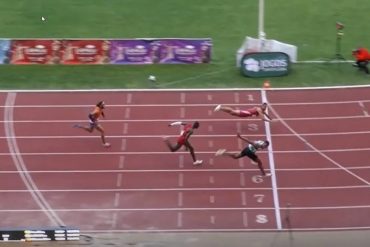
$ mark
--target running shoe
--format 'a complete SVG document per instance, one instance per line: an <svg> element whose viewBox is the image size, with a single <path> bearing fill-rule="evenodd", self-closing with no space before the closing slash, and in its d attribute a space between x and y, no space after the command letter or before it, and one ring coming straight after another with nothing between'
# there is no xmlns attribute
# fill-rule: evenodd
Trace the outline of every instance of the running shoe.
<svg viewBox="0 0 370 247"><path fill-rule="evenodd" d="M219 149L215 154L215 156L219 156L223 155L226 151L226 149Z"/></svg>
<svg viewBox="0 0 370 247"><path fill-rule="evenodd" d="M103 146L108 148L109 147L112 145L109 143L104 143Z"/></svg>
<svg viewBox="0 0 370 247"><path fill-rule="evenodd" d="M214 109L215 112L219 111L221 109L221 105L217 105Z"/></svg>
<svg viewBox="0 0 370 247"><path fill-rule="evenodd" d="M200 165L204 162L201 160L197 160L192 164L195 165Z"/></svg>

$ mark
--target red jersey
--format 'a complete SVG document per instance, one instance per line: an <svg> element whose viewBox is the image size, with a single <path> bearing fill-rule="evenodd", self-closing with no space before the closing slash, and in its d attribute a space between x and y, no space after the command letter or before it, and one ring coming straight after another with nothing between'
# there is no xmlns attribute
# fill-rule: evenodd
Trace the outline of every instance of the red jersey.
<svg viewBox="0 0 370 247"><path fill-rule="evenodd" d="M258 107L254 107L246 110L240 110L239 115L241 117L243 117L258 116L259 114L258 110L257 112Z"/></svg>
<svg viewBox="0 0 370 247"><path fill-rule="evenodd" d="M191 124L187 124L187 126L186 124L181 132L181 135L178 137L177 142L179 144L183 145L185 143L186 139L186 138L188 135L193 133L192 125Z"/></svg>

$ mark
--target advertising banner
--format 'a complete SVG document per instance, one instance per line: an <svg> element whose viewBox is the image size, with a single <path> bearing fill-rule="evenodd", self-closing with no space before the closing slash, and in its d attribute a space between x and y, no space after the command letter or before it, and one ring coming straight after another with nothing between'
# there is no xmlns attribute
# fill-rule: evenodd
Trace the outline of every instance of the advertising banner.
<svg viewBox="0 0 370 247"><path fill-rule="evenodd" d="M155 54L153 54L154 50L152 50L151 41L141 40L111 40L110 45L109 56L111 64L151 64L155 62Z"/></svg>
<svg viewBox="0 0 370 247"><path fill-rule="evenodd" d="M59 54L61 42L57 40L11 40L11 47L9 55L10 63L13 64L54 64L59 63Z"/></svg>
<svg viewBox="0 0 370 247"><path fill-rule="evenodd" d="M160 50L159 55L160 53L159 63L169 64L178 63L209 63L211 58L211 53L212 43L211 39L160 39Z"/></svg>
<svg viewBox="0 0 370 247"><path fill-rule="evenodd" d="M265 77L280 76L287 75L289 72L290 64L290 60L289 56L285 53L281 52L260 52L256 53L248 53L243 56L241 60L241 70L244 75L250 77Z"/></svg>
<svg viewBox="0 0 370 247"><path fill-rule="evenodd" d="M4 40L0 40L0 64L5 64L9 63L10 45L10 40L6 39L2 39Z"/></svg>
<svg viewBox="0 0 370 247"><path fill-rule="evenodd" d="M109 52L110 42L107 40L62 40L61 55L61 64L105 64L109 63Z"/></svg>

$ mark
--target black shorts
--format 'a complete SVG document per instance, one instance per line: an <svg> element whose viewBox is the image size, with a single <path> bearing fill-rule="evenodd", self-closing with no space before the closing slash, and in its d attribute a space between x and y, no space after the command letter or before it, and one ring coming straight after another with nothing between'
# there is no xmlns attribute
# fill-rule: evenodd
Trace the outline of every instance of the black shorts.
<svg viewBox="0 0 370 247"><path fill-rule="evenodd" d="M242 156L246 156L248 157L254 161L256 161L258 158L258 156L254 153L250 151L248 147L244 148L241 152L241 156L244 157Z"/></svg>
<svg viewBox="0 0 370 247"><path fill-rule="evenodd" d="M90 114L88 115L90 128L93 128L97 127L98 123L98 121L91 115L93 114Z"/></svg>

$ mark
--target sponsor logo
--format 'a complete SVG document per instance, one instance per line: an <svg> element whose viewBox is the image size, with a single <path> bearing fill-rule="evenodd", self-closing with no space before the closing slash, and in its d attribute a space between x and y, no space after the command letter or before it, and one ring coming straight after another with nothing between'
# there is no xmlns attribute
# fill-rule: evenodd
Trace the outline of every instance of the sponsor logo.
<svg viewBox="0 0 370 247"><path fill-rule="evenodd" d="M241 60L241 70L244 75L250 77L262 77L281 76L289 74L290 61L289 57L286 53L278 52L262 52L260 53L251 53L245 54Z"/></svg>

